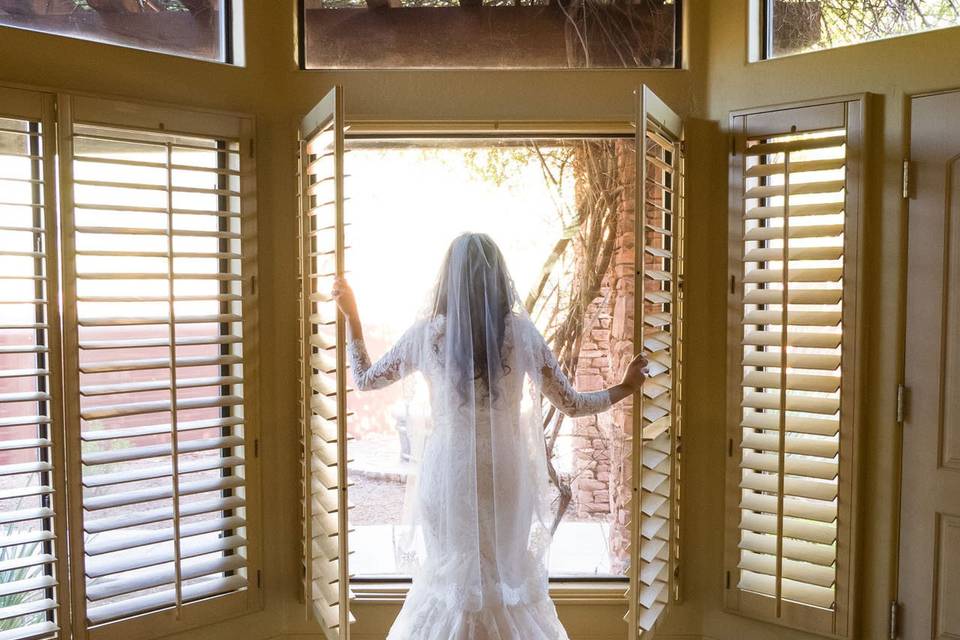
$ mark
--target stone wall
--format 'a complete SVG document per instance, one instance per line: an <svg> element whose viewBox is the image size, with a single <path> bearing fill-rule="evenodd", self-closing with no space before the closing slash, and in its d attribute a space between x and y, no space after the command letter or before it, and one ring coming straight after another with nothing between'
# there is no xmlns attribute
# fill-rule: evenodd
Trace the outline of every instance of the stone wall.
<svg viewBox="0 0 960 640"><path fill-rule="evenodd" d="M625 194L617 214L619 231L610 268L604 278L600 296L589 306L576 377L577 388L581 391L599 390L618 383L633 354L635 263L634 203L635 155L633 141L617 142L618 165ZM629 517L627 509L631 493L629 449L625 439L632 432L633 416L632 399L627 399L604 414L576 419L573 427L575 458L573 485L574 501L579 516L609 514L611 518L610 542L612 571L623 571L628 557L629 531Z"/></svg>

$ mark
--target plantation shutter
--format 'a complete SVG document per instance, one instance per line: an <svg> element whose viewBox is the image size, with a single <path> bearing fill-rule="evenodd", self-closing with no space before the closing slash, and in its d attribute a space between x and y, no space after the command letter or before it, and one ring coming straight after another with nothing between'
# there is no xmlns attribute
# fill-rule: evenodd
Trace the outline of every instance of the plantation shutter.
<svg viewBox="0 0 960 640"><path fill-rule="evenodd" d="M65 608L67 597L63 428L61 402L56 215L54 97L47 94L0 88L0 640L70 637Z"/></svg>
<svg viewBox="0 0 960 640"><path fill-rule="evenodd" d="M628 622L632 637L644 636L661 620L668 605L679 598L679 516L681 431L682 427L683 273L684 250L682 120L645 86L638 93L637 134L637 210L635 226L637 282L634 339L649 361L649 376L639 396L639 411L635 411L632 442L633 506L631 520L631 556Z"/></svg>
<svg viewBox="0 0 960 640"><path fill-rule="evenodd" d="M344 127L341 89L337 86L302 120L300 132L300 234L301 408L304 593L308 614L321 625L328 639L348 639L351 617L349 605L346 427L346 362L344 321L330 295L334 278L344 271Z"/></svg>
<svg viewBox="0 0 960 640"><path fill-rule="evenodd" d="M60 101L61 129L62 228L67 412L70 428L74 608L78 619L91 628L155 611L154 625L201 623L216 615L248 611L255 599L251 511L255 501L250 480L255 462L255 389L245 381L255 370L255 305L250 122L237 118L146 107L91 98L65 97Z"/></svg>
<svg viewBox="0 0 960 640"><path fill-rule="evenodd" d="M843 636L850 634L848 622L852 551L853 451L858 230L862 103L858 99L796 108L736 114L732 119L736 148L731 163L729 397L729 467L726 598L728 607L745 614L812 631Z"/></svg>

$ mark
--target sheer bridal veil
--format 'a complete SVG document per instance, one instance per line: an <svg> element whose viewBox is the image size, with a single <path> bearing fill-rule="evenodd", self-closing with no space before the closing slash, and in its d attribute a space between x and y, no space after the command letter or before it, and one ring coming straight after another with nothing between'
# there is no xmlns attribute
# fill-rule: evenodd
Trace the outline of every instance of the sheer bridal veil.
<svg viewBox="0 0 960 640"><path fill-rule="evenodd" d="M414 572L420 597L437 598L463 611L477 611L493 606L509 606L538 601L546 591L546 561L552 520L539 389L546 345L527 316L498 247L486 234L459 235L451 244L433 292L432 302L401 342L411 351L405 361L419 370L429 390L431 417L411 432L416 471L408 480L406 513L398 546L401 568Z"/></svg>

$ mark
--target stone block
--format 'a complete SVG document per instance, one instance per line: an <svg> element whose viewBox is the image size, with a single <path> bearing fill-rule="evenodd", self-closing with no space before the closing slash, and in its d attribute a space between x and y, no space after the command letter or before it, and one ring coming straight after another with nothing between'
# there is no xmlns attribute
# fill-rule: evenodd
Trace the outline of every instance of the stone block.
<svg viewBox="0 0 960 640"><path fill-rule="evenodd" d="M604 329L593 329L591 332L591 338L599 344L601 343L605 344L610 341L611 334L610 330Z"/></svg>
<svg viewBox="0 0 960 640"><path fill-rule="evenodd" d="M587 490L592 491L606 491L608 488L608 484L595 479L585 478L580 477L577 482L578 491L582 492Z"/></svg>

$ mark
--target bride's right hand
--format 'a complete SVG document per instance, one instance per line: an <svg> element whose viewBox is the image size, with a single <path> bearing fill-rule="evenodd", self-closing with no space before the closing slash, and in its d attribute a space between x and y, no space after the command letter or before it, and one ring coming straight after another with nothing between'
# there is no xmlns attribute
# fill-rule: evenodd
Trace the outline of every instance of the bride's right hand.
<svg viewBox="0 0 960 640"><path fill-rule="evenodd" d="M351 288L344 277L337 277L334 282L331 295L340 310L346 318L350 319L356 317L357 311L355 296Z"/></svg>
<svg viewBox="0 0 960 640"><path fill-rule="evenodd" d="M641 388L649 373L647 367L648 361L642 354L638 354L627 366L621 383L636 392Z"/></svg>

